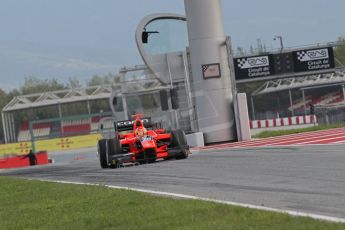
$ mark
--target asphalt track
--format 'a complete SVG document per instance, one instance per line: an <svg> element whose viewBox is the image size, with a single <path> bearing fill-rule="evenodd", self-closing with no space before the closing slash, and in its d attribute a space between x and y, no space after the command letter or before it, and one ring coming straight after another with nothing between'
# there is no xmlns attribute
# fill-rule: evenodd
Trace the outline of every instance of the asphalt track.
<svg viewBox="0 0 345 230"><path fill-rule="evenodd" d="M327 145L325 146L307 146L250 148L232 149L207 149L195 152L186 160L163 161L152 164L125 168L104 170L100 169L98 160L95 156L95 149L83 150L84 155L78 152L58 153L54 154L65 155L55 164L47 166L38 166L21 169L1 170L0 175L14 176L35 179L90 183L110 185L182 194L201 197L294 211L323 215L341 218L345 218L345 160L344 145Z"/></svg>

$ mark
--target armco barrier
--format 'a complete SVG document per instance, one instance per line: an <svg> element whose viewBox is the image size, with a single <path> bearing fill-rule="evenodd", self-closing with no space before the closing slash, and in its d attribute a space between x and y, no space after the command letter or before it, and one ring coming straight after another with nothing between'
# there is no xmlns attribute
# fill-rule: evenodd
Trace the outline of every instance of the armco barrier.
<svg viewBox="0 0 345 230"><path fill-rule="evenodd" d="M0 169L17 168L23 167L30 166L29 159L27 158L23 158L23 156L14 156L12 157L0 158ZM41 165L48 164L49 162L48 157L48 153L46 152L40 152L36 154L37 164L37 165Z"/></svg>
<svg viewBox="0 0 345 230"><path fill-rule="evenodd" d="M299 125L316 124L317 122L317 117L314 115L309 115L305 116L297 116L293 117L281 118L266 120L260 120L250 121L250 128L253 129L267 128L276 127Z"/></svg>
<svg viewBox="0 0 345 230"><path fill-rule="evenodd" d="M72 149L77 149L81 148L94 147L97 145L97 141L102 137L98 134L94 134L92 135L88 135L73 137L60 138L48 140L35 141L36 149L38 151L49 151L47 152L56 151L60 151ZM26 154L32 149L31 142L22 142L20 143L10 144L4 145L0 145L0 156L2 155L17 154L21 155Z"/></svg>

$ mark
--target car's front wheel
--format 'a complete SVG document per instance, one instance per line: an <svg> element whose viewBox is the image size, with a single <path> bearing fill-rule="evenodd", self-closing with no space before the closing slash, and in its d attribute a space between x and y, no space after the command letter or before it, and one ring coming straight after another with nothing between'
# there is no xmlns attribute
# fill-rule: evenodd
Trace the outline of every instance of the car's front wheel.
<svg viewBox="0 0 345 230"><path fill-rule="evenodd" d="M109 167L107 157L107 141L106 139L102 139L98 141L98 154L100 162L101 168L107 168Z"/></svg>
<svg viewBox="0 0 345 230"><path fill-rule="evenodd" d="M121 143L119 139L115 137L115 138L107 140L107 154L106 154L108 165L111 167L117 167L117 164L114 165L112 161L113 161L112 159L114 155L118 155L123 154Z"/></svg>

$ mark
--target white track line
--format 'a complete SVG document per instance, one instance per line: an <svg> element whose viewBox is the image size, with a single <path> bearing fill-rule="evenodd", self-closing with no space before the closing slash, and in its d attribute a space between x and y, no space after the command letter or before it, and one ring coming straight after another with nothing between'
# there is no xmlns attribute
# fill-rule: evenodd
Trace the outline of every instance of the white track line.
<svg viewBox="0 0 345 230"><path fill-rule="evenodd" d="M341 218L334 217L315 214L288 210L272 208L268 207L254 205L242 203L228 201L212 199L194 196L182 194L166 192L162 192L150 190L133 188L128 187L118 186L99 184L90 183L76 182L63 181L55 180L38 180L45 182L50 182L66 184L84 185L95 186L102 186L114 189L120 189L125 190L145 193L155 195L165 196L172 197L187 199L204 201L230 205L235 206L253 209L280 213L287 214L292 216L301 217L306 217L318 220L332 222L341 223L345 223L345 219ZM30 180L37 180L35 179L27 179Z"/></svg>

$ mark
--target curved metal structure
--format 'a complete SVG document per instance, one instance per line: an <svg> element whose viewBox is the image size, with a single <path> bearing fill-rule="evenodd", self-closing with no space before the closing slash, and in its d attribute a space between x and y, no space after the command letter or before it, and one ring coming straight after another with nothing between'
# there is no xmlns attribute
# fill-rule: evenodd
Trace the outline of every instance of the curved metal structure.
<svg viewBox="0 0 345 230"><path fill-rule="evenodd" d="M175 20L186 21L186 17L184 15L168 13L159 13L157 14L152 14L147 16L140 21L135 34L135 38L138 50L144 62L151 71L155 74L157 78L161 80L159 76L157 76L157 69L154 68L153 64L150 60L150 56L146 54L143 44L142 39L142 33L146 30L146 26L150 24L151 22L159 20L170 19Z"/></svg>

